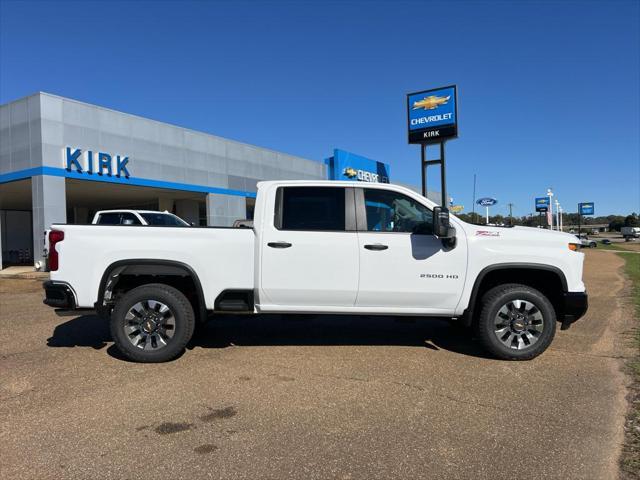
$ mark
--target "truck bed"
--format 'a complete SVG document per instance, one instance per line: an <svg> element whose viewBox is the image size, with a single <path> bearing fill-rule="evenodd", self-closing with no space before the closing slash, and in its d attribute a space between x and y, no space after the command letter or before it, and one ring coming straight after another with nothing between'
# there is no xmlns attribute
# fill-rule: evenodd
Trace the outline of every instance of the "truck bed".
<svg viewBox="0 0 640 480"><path fill-rule="evenodd" d="M193 269L201 283L208 309L213 309L215 298L223 289L254 289L254 249L255 237L253 229L208 227L204 228L181 227L125 226L91 225L53 225L51 229L64 231L65 239L56 246L60 258L59 269L51 272L51 280L67 281L73 287L78 307L93 309L104 272L117 261L138 260L159 260L183 263Z"/></svg>

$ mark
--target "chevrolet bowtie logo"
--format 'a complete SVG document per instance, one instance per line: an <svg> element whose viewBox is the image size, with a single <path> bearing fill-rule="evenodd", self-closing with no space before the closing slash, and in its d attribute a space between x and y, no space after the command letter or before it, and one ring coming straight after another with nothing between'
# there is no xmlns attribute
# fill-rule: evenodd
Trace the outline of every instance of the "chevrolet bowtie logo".
<svg viewBox="0 0 640 480"><path fill-rule="evenodd" d="M414 102L412 109L415 110L423 108L424 110L430 109L432 110L438 108L439 106L447 104L451 96L442 97L434 96L429 96L421 100Z"/></svg>
<svg viewBox="0 0 640 480"><path fill-rule="evenodd" d="M343 170L343 175L347 176L348 178L352 178L356 177L358 172L354 169L350 167L348 167Z"/></svg>

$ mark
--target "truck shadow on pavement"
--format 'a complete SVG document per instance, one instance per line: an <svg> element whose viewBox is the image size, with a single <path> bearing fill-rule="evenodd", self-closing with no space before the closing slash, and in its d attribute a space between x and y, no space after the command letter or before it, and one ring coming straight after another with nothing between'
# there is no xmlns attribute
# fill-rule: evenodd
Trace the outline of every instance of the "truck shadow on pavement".
<svg viewBox="0 0 640 480"><path fill-rule="evenodd" d="M250 316L230 315L217 315L205 325L199 326L187 348L224 348L232 346L349 346L403 346L425 348L435 351L444 350L475 357L488 358L478 342L473 339L470 330L457 327L446 320L426 318L372 316L316 315L263 315ZM73 318L56 326L46 345L52 347L86 347L100 350L112 343L108 322L92 314ZM106 351L113 357L124 359L112 344Z"/></svg>

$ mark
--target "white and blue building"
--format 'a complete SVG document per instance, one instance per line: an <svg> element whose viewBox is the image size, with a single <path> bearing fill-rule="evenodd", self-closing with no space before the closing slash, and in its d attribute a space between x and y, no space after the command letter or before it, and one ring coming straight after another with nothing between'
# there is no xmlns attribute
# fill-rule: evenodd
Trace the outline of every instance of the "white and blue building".
<svg viewBox="0 0 640 480"><path fill-rule="evenodd" d="M89 223L96 210L121 208L167 210L197 225L228 226L238 219L252 218L257 182L264 180L305 179L326 179L383 182L389 182L389 165L336 149L326 161L316 161L243 143L54 95L41 92L0 106L0 265L23 264L43 265L43 233L54 223Z"/></svg>

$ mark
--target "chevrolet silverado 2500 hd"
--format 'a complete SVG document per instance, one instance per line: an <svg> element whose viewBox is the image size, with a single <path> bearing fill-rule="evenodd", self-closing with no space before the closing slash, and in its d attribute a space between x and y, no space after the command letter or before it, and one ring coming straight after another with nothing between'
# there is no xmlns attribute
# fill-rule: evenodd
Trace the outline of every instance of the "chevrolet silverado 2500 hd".
<svg viewBox="0 0 640 480"><path fill-rule="evenodd" d="M404 315L449 318L475 328L479 339L489 352L502 359L531 359L545 350L554 337L557 321L566 327L586 313L587 296L582 279L583 254L577 251L577 237L565 233L522 227L506 228L469 225L411 190L396 185L314 181L261 182L259 183L253 229L86 225L53 225L50 235L50 280L44 284L47 305L64 310L93 309L108 319L115 344L130 359L142 362L168 361L180 354L193 334L196 322L204 321L209 313L227 312L251 314L264 312Z"/></svg>

